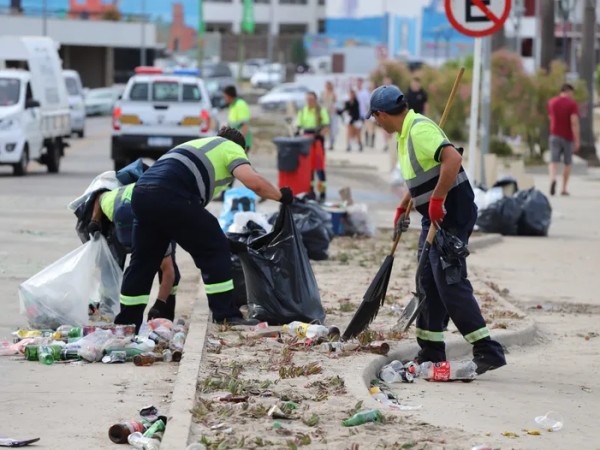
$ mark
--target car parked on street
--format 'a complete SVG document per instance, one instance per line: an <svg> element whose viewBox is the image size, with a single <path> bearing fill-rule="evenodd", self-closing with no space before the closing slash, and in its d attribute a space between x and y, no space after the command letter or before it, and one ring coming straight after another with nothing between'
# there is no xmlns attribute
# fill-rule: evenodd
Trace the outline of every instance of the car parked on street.
<svg viewBox="0 0 600 450"><path fill-rule="evenodd" d="M218 128L217 111L212 105L209 93L203 80L198 77L198 71L193 69L175 70L171 73L164 73L162 69L157 67L137 67L134 76L128 81L122 96L113 109L113 127L111 153L116 171L140 157L157 159L172 148L190 140L216 135Z"/></svg>
<svg viewBox="0 0 600 450"><path fill-rule="evenodd" d="M304 107L306 94L309 90L306 86L293 83L284 83L274 88L265 95L259 98L258 103L264 111L275 110L285 110L288 103L292 102L297 109Z"/></svg>
<svg viewBox="0 0 600 450"><path fill-rule="evenodd" d="M86 115L83 89L80 77L78 72L74 70L63 70L62 72L64 77L68 96L71 119L71 132L81 138L83 138L85 133L85 121Z"/></svg>
<svg viewBox="0 0 600 450"><path fill-rule="evenodd" d="M251 85L256 88L272 88L279 85L285 81L285 66L278 63L264 65L258 69L251 78Z"/></svg>
<svg viewBox="0 0 600 450"><path fill-rule="evenodd" d="M100 88L89 89L84 100L86 116L111 115L113 107L119 96L119 92L117 89L110 87Z"/></svg>

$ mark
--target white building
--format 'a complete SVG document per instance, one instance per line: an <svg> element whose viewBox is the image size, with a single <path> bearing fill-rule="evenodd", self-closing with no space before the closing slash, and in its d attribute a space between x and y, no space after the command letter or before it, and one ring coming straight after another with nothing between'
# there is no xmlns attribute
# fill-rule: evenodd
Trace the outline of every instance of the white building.
<svg viewBox="0 0 600 450"><path fill-rule="evenodd" d="M315 33L324 31L325 7L326 0L254 0L254 14L257 34L268 34L269 29L271 34L300 33ZM204 16L207 31L227 32L240 33L243 11L243 0L204 0Z"/></svg>

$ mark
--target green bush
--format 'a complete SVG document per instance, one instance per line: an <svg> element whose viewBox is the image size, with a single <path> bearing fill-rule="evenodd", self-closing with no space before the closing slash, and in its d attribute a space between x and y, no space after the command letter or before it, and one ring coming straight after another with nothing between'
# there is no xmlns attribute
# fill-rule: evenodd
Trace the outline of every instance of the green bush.
<svg viewBox="0 0 600 450"><path fill-rule="evenodd" d="M506 156L512 156L513 152L512 147L505 141L496 137L492 137L490 141L489 149L489 153L494 154L501 157Z"/></svg>

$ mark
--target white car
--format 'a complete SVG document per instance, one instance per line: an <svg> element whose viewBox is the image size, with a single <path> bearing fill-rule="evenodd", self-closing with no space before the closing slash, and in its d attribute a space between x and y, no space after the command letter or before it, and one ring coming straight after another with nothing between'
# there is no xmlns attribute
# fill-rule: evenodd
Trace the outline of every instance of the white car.
<svg viewBox="0 0 600 450"><path fill-rule="evenodd" d="M279 85L285 81L285 67L281 64L275 63L273 64L268 64L260 68L251 78L251 85L256 88L271 88Z"/></svg>
<svg viewBox="0 0 600 450"><path fill-rule="evenodd" d="M85 112L87 116L104 115L109 115L112 113L113 107L119 96L119 92L115 89L110 87L105 88L98 88L90 89L86 94L84 102L85 106Z"/></svg>
<svg viewBox="0 0 600 450"><path fill-rule="evenodd" d="M310 91L306 86L293 83L284 83L274 88L265 95L259 98L258 102L263 110L284 110L289 102L293 103L297 109L304 107L306 100L306 94Z"/></svg>
<svg viewBox="0 0 600 450"><path fill-rule="evenodd" d="M198 77L199 71L192 69L182 69L167 73L156 67L138 67L134 76L128 81L122 96L113 109L113 127L111 153L116 171L139 158L150 158L155 160L172 148L185 142L204 137L215 136L218 129L217 110L212 106L210 96L203 80Z"/></svg>
<svg viewBox="0 0 600 450"><path fill-rule="evenodd" d="M269 60L262 58L253 58L255 59L250 59L245 62L242 67L242 79L248 80L264 65L268 64Z"/></svg>
<svg viewBox="0 0 600 450"><path fill-rule="evenodd" d="M69 105L71 117L71 132L77 134L80 138L84 137L85 121L86 114L85 110L83 89L80 77L78 72L74 70L63 70L62 72L64 77L69 101Z"/></svg>

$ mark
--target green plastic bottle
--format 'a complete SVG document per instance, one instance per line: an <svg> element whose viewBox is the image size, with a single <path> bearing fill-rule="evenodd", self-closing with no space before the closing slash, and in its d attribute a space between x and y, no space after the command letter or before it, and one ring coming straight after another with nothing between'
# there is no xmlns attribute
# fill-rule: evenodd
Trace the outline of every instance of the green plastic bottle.
<svg viewBox="0 0 600 450"><path fill-rule="evenodd" d="M131 360L134 356L139 355L146 352L143 352L145 351L135 348L114 348L112 349L108 349L103 352L107 355L109 355L114 352L121 351L126 353L127 360Z"/></svg>
<svg viewBox="0 0 600 450"><path fill-rule="evenodd" d="M347 419L342 422L343 426L348 427L360 425L370 422L380 422L384 419L380 411L376 409L357 413L350 418Z"/></svg>
<svg viewBox="0 0 600 450"><path fill-rule="evenodd" d="M51 365L53 364L55 360L53 350L50 346L42 346L44 345L40 346L39 347L37 351L38 355L38 359L42 364L47 365Z"/></svg>
<svg viewBox="0 0 600 450"><path fill-rule="evenodd" d="M143 435L145 437L149 438L153 438L157 433L162 432L165 430L165 424L162 419L158 419L153 423L151 427L146 430Z"/></svg>

